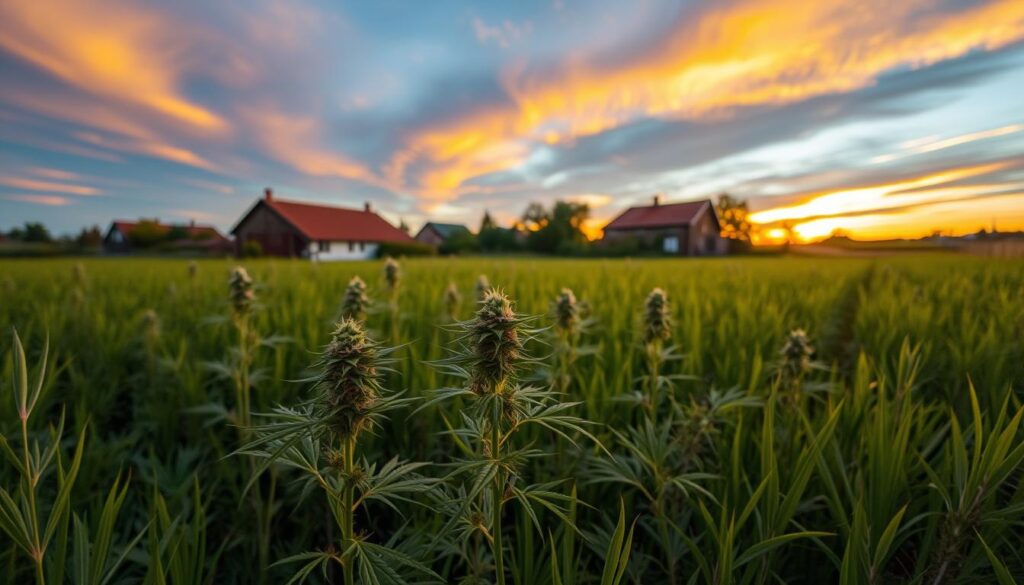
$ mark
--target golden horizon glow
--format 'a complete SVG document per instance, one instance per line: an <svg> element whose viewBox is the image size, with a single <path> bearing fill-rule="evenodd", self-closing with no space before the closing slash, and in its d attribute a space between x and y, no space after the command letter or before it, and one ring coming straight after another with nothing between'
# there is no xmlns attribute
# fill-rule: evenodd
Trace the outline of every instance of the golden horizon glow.
<svg viewBox="0 0 1024 585"><path fill-rule="evenodd" d="M885 11L811 1L789 2L783 10L776 0L760 0L709 13L694 25L682 25L668 47L679 50L662 51L613 70L595 69L570 58L564 69L552 78L530 76L518 63L505 72L502 82L514 101L510 106L487 108L411 135L406 148L395 154L388 166L391 186L412 189L431 199L452 197L465 190L465 182L480 175L521 165L529 152L524 143L567 143L647 116L698 119L728 117L737 107L786 104L817 96L854 90L872 84L880 74L899 66L918 68L980 48L992 50L1024 38L1024 5L1018 0L1007 0L921 19L910 32L891 25L912 18L916 6L910 3L886 3ZM433 168L416 183L405 182L405 171L413 161L427 161Z"/></svg>

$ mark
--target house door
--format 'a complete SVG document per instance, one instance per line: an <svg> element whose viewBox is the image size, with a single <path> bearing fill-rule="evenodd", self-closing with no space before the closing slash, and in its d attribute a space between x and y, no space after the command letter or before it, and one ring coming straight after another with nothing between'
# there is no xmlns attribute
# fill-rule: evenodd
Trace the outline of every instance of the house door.
<svg viewBox="0 0 1024 585"><path fill-rule="evenodd" d="M677 254L679 250L679 241L677 236L666 236L663 241L663 252L671 254Z"/></svg>

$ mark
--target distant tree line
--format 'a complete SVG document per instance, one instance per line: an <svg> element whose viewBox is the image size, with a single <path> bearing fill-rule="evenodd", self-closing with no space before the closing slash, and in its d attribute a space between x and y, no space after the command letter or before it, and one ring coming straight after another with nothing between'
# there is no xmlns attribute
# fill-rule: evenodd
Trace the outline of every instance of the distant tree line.
<svg viewBox="0 0 1024 585"><path fill-rule="evenodd" d="M6 240L28 244L45 245L58 245L66 248L70 247L83 249L98 248L102 245L103 236L99 226L83 227L76 236L69 235L58 237L53 236L45 225L39 222L26 222L22 226L12 228L5 233L0 233Z"/></svg>

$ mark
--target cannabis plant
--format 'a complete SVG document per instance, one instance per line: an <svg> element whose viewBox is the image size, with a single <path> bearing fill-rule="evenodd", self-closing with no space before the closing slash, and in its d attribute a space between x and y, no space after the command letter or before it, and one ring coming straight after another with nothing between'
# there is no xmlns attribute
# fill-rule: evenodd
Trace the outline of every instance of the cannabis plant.
<svg viewBox="0 0 1024 585"><path fill-rule="evenodd" d="M541 529L534 507L539 506L564 517L563 505L572 498L554 491L557 483L525 484L524 467L525 462L546 455L541 450L517 444L516 438L524 429L536 425L572 442L581 435L597 442L585 428L588 422L567 412L578 403L562 403L550 389L521 385L524 370L537 367L538 361L526 353L526 343L539 332L532 324L537 319L516 313L509 298L503 292L492 290L486 293L474 318L452 326L461 335L451 356L437 363L442 370L462 381L459 386L440 389L427 405L459 397L467 403L461 414L462 426L452 432L458 443L467 445L469 458L456 464L456 475L465 479L453 508L455 521L460 522L460 539L470 542L477 534L490 545L496 583L503 585L506 579L503 513L504 505L512 500Z"/></svg>
<svg viewBox="0 0 1024 585"><path fill-rule="evenodd" d="M396 458L386 461L370 461L359 455L359 439L365 433L373 431L388 413L411 402L384 387L383 381L393 350L381 346L367 335L362 324L354 319L344 318L337 325L315 368L318 374L304 381L312 383L310 398L293 407L278 406L253 429L253 438L240 452L261 459L254 479L275 462L303 473L304 492L318 488L326 495L330 513L340 533L340 542L327 544L322 551L299 554L280 562L302 562L292 581L301 581L318 568L326 574L332 564L341 567L346 585L355 583L357 575L363 583L405 583L412 573L418 578L440 579L425 565L403 553L371 540L372 532L357 530L356 518L372 501L393 508L400 502L411 502L412 495L429 492L436 481L417 474L426 464L401 461Z"/></svg>
<svg viewBox="0 0 1024 585"><path fill-rule="evenodd" d="M351 278L345 290L342 300L340 314L340 318L351 319L359 321L365 321L367 312L370 303L365 282L358 275Z"/></svg>

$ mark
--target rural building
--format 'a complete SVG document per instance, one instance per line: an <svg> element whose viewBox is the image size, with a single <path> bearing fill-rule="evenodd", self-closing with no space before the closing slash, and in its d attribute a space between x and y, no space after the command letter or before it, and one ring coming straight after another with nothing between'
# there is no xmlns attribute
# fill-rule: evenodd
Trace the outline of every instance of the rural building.
<svg viewBox="0 0 1024 585"><path fill-rule="evenodd" d="M469 235L470 231L466 226L459 224L452 224L432 222L427 222L420 230L415 237L415 241L437 247L439 247L455 236L460 236Z"/></svg>
<svg viewBox="0 0 1024 585"><path fill-rule="evenodd" d="M609 245L633 238L645 247L658 249L667 254L692 256L724 254L727 250L727 242L720 236L721 228L711 201L707 200L665 204L656 195L652 205L629 208L605 226L603 241Z"/></svg>
<svg viewBox="0 0 1024 585"><path fill-rule="evenodd" d="M231 232L235 236L236 248L239 253L251 242L257 242L263 255L307 258L326 261L375 258L379 244L386 242L408 243L414 241L410 236L392 225L372 210L368 202L362 210L283 200L274 197L271 189L266 189L264 196L243 215Z"/></svg>
<svg viewBox="0 0 1024 585"><path fill-rule="evenodd" d="M215 254L228 254L232 248L230 240L220 233L215 227L207 225L197 225L194 221L187 224L165 224L156 219L141 219L137 221L116 220L112 222L103 239L103 248L106 253L115 254L124 254L147 249L158 249L162 251L191 251Z"/></svg>

